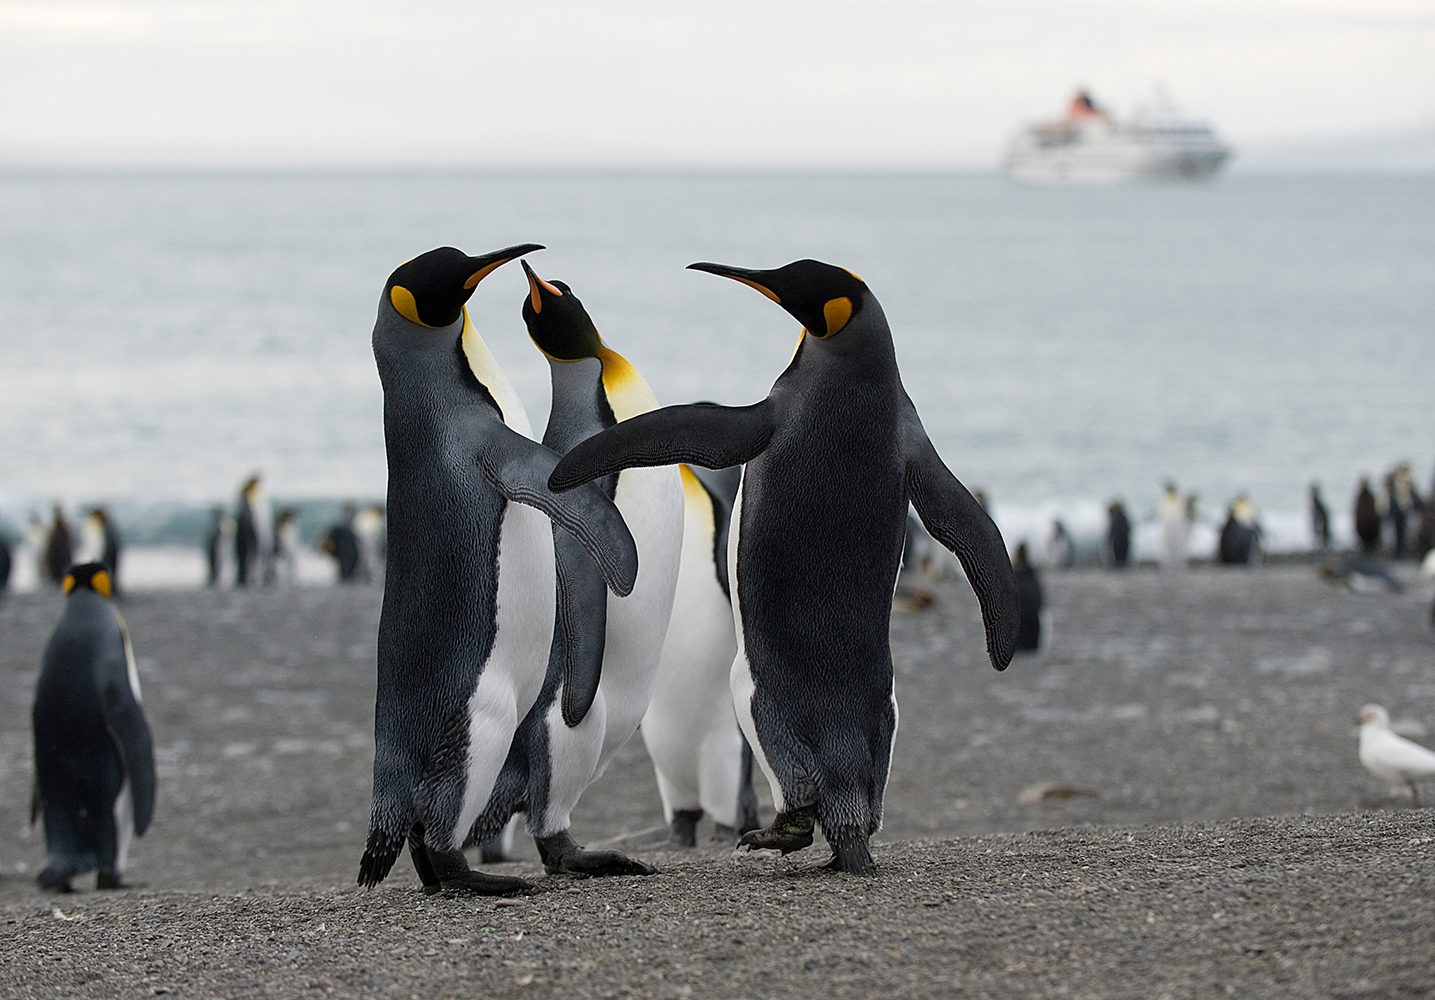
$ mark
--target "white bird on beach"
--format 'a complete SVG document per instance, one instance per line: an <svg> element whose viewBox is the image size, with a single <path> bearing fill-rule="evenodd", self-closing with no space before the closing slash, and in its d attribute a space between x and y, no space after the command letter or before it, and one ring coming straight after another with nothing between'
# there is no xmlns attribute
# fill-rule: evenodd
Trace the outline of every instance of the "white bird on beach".
<svg viewBox="0 0 1435 1000"><path fill-rule="evenodd" d="M1356 719L1359 729L1358 757L1362 765L1375 776L1387 782L1393 792L1407 786L1411 792L1415 805L1419 805L1415 781L1435 776L1435 752L1400 736L1391 729L1389 714L1383 706L1369 703L1360 709Z"/></svg>

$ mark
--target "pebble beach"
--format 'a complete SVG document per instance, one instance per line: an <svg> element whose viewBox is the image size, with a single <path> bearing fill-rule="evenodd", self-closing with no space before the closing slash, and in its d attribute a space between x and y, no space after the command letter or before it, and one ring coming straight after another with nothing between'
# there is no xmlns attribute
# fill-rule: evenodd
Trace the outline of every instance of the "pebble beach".
<svg viewBox="0 0 1435 1000"><path fill-rule="evenodd" d="M901 716L882 832L875 837L873 878L814 872L825 845L789 856L666 848L657 789L640 739L634 739L578 806L572 832L581 843L613 845L657 866L654 877L592 880L544 876L531 842L519 835L514 862L491 869L537 880L541 893L511 900L421 892L406 858L375 891L354 885L368 820L378 585L241 591L135 590L124 601L157 750L159 789L154 827L132 846L127 889L97 893L89 876L69 896L42 893L43 831L29 825L31 765L29 710L42 648L62 609L57 593L15 594L0 604L0 841L0 996L751 997L779 996L1435 997L1435 825L1431 812L1393 795L1356 762L1354 715L1363 703L1384 703L1403 734L1435 744L1435 644L1428 586L1408 568L1404 593L1356 593L1321 580L1314 562L1253 567L1047 573L1044 648L997 674L987 663L975 600L961 579L936 581L926 609L899 604L890 626Z"/></svg>

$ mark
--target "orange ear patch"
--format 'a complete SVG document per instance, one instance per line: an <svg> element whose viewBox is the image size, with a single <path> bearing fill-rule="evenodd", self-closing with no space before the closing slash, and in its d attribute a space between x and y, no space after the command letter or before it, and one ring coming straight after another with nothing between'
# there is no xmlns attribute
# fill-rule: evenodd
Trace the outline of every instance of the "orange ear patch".
<svg viewBox="0 0 1435 1000"><path fill-rule="evenodd" d="M827 329L825 336L829 337L834 335L844 328L851 318L853 307L850 299L844 296L828 300L823 307L823 313Z"/></svg>
<svg viewBox="0 0 1435 1000"><path fill-rule="evenodd" d="M91 579L91 585L95 590L108 599L112 599L113 593L113 585L110 575L105 571L101 570L94 573Z"/></svg>
<svg viewBox="0 0 1435 1000"><path fill-rule="evenodd" d="M393 285L390 291L390 300L393 307L402 317L411 322L423 326L427 326L419 317L415 296L406 288L399 285Z"/></svg>
<svg viewBox="0 0 1435 1000"><path fill-rule="evenodd" d="M66 596L76 587L76 581L74 575L66 573L62 581L62 591Z"/></svg>

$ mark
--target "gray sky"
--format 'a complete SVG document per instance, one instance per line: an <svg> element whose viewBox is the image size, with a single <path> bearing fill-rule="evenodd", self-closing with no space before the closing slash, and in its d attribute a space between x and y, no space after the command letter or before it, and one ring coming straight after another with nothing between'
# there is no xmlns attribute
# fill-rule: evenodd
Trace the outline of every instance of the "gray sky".
<svg viewBox="0 0 1435 1000"><path fill-rule="evenodd" d="M501 2L443 0L0 0L0 164L159 165L357 165L646 164L845 166L991 166L1015 126L1057 113L1079 83L1122 113L1150 97L1158 80L1186 110L1208 117L1241 148L1356 133L1435 135L1435 0L940 0L621 0Z"/></svg>

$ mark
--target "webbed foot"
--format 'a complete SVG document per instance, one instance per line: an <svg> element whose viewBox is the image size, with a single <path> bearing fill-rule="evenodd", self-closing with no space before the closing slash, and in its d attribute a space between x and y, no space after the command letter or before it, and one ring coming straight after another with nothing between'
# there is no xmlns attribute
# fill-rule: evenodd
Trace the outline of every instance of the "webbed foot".
<svg viewBox="0 0 1435 1000"><path fill-rule="evenodd" d="M461 851L439 851L429 848L426 853L430 873L437 881L429 882L421 868L420 873L425 894L434 894L443 890L461 891L484 895L509 895L533 892L538 889L532 882L516 877L494 875L470 869Z"/></svg>
<svg viewBox="0 0 1435 1000"><path fill-rule="evenodd" d="M549 837L534 838L546 870L550 874L570 874L588 876L628 876L657 874L654 867L616 851L590 851L575 842L566 830Z"/></svg>
<svg viewBox="0 0 1435 1000"><path fill-rule="evenodd" d="M97 890L110 890L128 888L128 884L123 881L119 871L100 869L97 874Z"/></svg>
<svg viewBox="0 0 1435 1000"><path fill-rule="evenodd" d="M812 845L816 811L816 805L811 805L779 813L769 827L745 833L738 842L738 848L777 849L785 855Z"/></svg>

